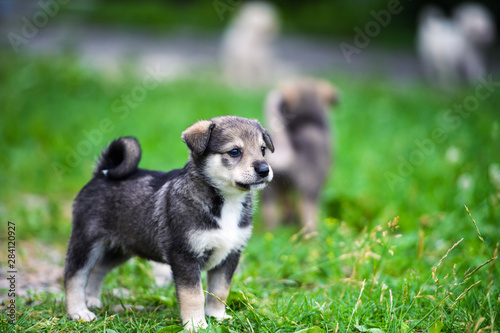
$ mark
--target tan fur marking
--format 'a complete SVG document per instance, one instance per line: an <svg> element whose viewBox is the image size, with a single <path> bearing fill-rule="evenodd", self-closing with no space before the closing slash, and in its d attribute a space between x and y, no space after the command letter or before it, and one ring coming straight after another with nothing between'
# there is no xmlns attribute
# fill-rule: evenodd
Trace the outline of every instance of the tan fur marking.
<svg viewBox="0 0 500 333"><path fill-rule="evenodd" d="M213 123L207 120L201 120L192 125L181 134L182 139L186 144L190 150L199 155L203 153L207 146L210 137L210 133Z"/></svg>
<svg viewBox="0 0 500 333"><path fill-rule="evenodd" d="M304 198L302 198L299 205L302 225L308 233L312 233L316 232L318 227L317 224L318 216L317 211L317 207L318 203L309 201Z"/></svg>
<svg viewBox="0 0 500 333"><path fill-rule="evenodd" d="M283 96L285 101L292 107L296 104L303 94L316 94L325 105L335 105L338 101L338 91L332 84L325 80L313 78L306 77L302 78L291 79L283 82L279 85L279 89Z"/></svg>
<svg viewBox="0 0 500 333"><path fill-rule="evenodd" d="M177 286L177 294L179 302L181 314L183 325L186 324L186 329L194 329L196 332L198 328L206 328L207 324L205 319L204 304L204 297L203 290L201 284L198 287L192 288L180 286Z"/></svg>
<svg viewBox="0 0 500 333"><path fill-rule="evenodd" d="M337 89L327 81L323 80L317 80L316 83L316 87L318 94L323 101L328 105L334 105L338 103L339 98Z"/></svg>
<svg viewBox="0 0 500 333"><path fill-rule="evenodd" d="M291 106L295 105L298 101L300 97L300 88L293 82L295 81L287 81L282 83L279 87L284 99L289 106Z"/></svg>

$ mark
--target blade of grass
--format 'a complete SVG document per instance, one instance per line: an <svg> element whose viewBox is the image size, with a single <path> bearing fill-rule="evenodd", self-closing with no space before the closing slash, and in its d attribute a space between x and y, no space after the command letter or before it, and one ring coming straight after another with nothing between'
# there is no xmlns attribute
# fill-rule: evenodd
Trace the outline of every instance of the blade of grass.
<svg viewBox="0 0 500 333"><path fill-rule="evenodd" d="M480 239L483 243L484 241L484 240L480 233L480 232L475 220L473 218L469 210L469 208L465 205L464 205L468 214L470 218L474 224L475 225L479 240Z"/></svg>
<svg viewBox="0 0 500 333"><path fill-rule="evenodd" d="M359 303L365 287L365 284L366 280L363 280L362 286L360 292L360 293L357 300L352 313L347 327L346 332L349 332L350 324L351 326L352 319L354 315L357 310L358 306Z"/></svg>

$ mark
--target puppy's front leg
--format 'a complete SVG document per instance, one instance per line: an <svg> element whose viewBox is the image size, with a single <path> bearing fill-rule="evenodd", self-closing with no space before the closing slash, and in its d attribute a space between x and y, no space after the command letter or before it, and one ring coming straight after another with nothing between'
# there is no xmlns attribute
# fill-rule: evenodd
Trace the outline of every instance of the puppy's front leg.
<svg viewBox="0 0 500 333"><path fill-rule="evenodd" d="M231 281L234 272L237 266L239 260L240 254L239 252L233 252L220 264L214 268L208 271L207 275L208 293L206 299L206 307L205 314L208 316L214 317L220 320L232 318L230 315L226 314L225 303L229 294ZM217 298L216 298L209 294L214 294Z"/></svg>
<svg viewBox="0 0 500 333"><path fill-rule="evenodd" d="M200 328L205 328L208 326L205 319L204 304L204 295L202 286L200 265L198 265L194 259L188 260L181 255L174 255L175 261L171 261L171 265L177 293L183 325L188 329L196 331Z"/></svg>
<svg viewBox="0 0 500 333"><path fill-rule="evenodd" d="M178 300L179 300L181 315L183 323L187 329L192 329L196 331L200 328L205 328L208 326L205 319L204 304L204 296L201 283L195 286L188 286L180 284L176 286Z"/></svg>

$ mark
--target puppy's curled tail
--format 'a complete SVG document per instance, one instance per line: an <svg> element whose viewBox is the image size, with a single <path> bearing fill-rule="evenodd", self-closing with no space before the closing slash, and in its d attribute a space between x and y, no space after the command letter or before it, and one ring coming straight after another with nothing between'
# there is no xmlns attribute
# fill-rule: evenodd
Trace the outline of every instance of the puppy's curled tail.
<svg viewBox="0 0 500 333"><path fill-rule="evenodd" d="M137 140L133 137L122 137L114 140L110 144L102 153L98 161L96 169L94 173L95 177L103 174L107 179L118 179L123 178L133 173L137 169L141 156L141 149Z"/></svg>

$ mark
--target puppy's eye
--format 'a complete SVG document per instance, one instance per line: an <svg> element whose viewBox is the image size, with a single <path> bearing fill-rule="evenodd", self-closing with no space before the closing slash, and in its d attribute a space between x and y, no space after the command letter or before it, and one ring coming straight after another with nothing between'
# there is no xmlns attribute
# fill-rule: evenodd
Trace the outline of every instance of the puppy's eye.
<svg viewBox="0 0 500 333"><path fill-rule="evenodd" d="M233 149L227 153L232 157L237 157L241 156L242 153L240 149Z"/></svg>
<svg viewBox="0 0 500 333"><path fill-rule="evenodd" d="M261 147L262 156L265 156L266 147Z"/></svg>

